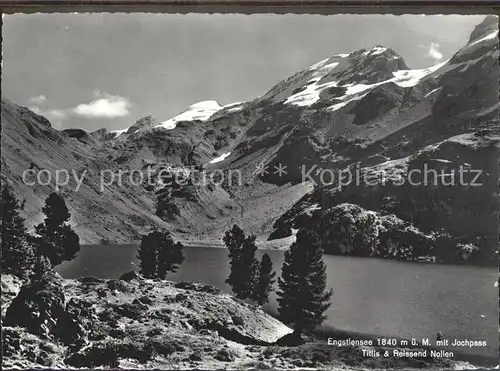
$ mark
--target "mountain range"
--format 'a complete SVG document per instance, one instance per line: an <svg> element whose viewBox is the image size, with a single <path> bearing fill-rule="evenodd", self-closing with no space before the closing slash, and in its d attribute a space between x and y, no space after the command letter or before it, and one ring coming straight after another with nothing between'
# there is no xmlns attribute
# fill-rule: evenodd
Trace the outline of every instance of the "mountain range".
<svg viewBox="0 0 500 371"><path fill-rule="evenodd" d="M299 227L320 228L324 239L334 214L355 217L365 212L372 213L382 225L388 221L414 229L426 237L438 232L448 234L463 245L472 244L491 257L497 248L498 232L498 147L499 71L498 24L497 17L489 16L473 30L467 43L448 60L425 69L411 69L397 52L381 45L329 57L276 84L265 94L253 100L222 106L214 101L199 102L173 118L163 121L150 116L142 118L128 128L118 131L98 130L90 133L80 129L55 130L46 118L2 98L2 180L11 184L18 195L26 200L26 216L31 226L42 220L41 207L45 198L54 188L54 183L27 185L22 176L24 170L61 169L86 174L77 192L75 178L60 189L72 213L72 223L83 243L137 243L141 234L153 227L167 228L178 238L192 245L218 245L224 232L235 222L257 236L259 245L276 247L288 245ZM423 167L438 171L437 180L465 168L469 184L464 186L394 184ZM114 182L102 186L102 175L132 174L147 171L154 175L154 183ZM324 180L339 172L375 176L374 184L344 184L338 179ZM197 182L206 174L220 178L221 182ZM238 174L238 182L230 182L232 174ZM480 171L480 177L473 179L476 170Z"/></svg>

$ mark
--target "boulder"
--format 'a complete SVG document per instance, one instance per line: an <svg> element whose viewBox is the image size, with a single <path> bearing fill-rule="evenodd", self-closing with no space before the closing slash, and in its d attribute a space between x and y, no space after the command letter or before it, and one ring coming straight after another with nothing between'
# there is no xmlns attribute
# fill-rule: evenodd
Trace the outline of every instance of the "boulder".
<svg viewBox="0 0 500 371"><path fill-rule="evenodd" d="M1 310L2 320L4 317L7 309L10 305L12 301L18 294L23 284L22 280L15 276L10 274L1 274L1 297L0 295L1 303Z"/></svg>
<svg viewBox="0 0 500 371"><path fill-rule="evenodd" d="M145 295L138 298L134 299L132 303L135 304L150 305L154 304L154 300L151 298Z"/></svg>
<svg viewBox="0 0 500 371"><path fill-rule="evenodd" d="M65 308L64 306L65 300L61 277L56 273L52 271L48 271L42 275L39 279L21 288L18 296L14 298L6 311L4 325L7 326L17 326L25 328L31 333L41 335L49 335L52 331L58 321L64 314Z"/></svg>
<svg viewBox="0 0 500 371"><path fill-rule="evenodd" d="M114 310L119 316L133 319L137 320L141 318L146 312L148 308L147 306L143 304L138 301L131 303L125 303L118 305L114 306Z"/></svg>
<svg viewBox="0 0 500 371"><path fill-rule="evenodd" d="M67 304L65 310L59 319L54 329L54 334L66 345L79 348L87 342L88 337L95 315L95 311L91 302L78 298L71 298Z"/></svg>
<svg viewBox="0 0 500 371"><path fill-rule="evenodd" d="M29 333L24 328L16 327L2 327L2 365L4 369L18 368L22 364L21 368L32 368L26 365L30 363L46 367L55 368L59 350L57 344Z"/></svg>
<svg viewBox="0 0 500 371"><path fill-rule="evenodd" d="M216 359L225 362L230 362L234 361L235 357L232 352L228 349L222 349L218 351L214 357Z"/></svg>
<svg viewBox="0 0 500 371"><path fill-rule="evenodd" d="M89 346L81 349L77 352L70 355L65 359L65 363L71 366L79 368L87 368L106 367L117 368L119 365L119 360L124 358L137 360L141 363L145 363L151 359L153 350L152 347L145 345L140 342L127 339L121 340L107 339L109 340L94 342Z"/></svg>

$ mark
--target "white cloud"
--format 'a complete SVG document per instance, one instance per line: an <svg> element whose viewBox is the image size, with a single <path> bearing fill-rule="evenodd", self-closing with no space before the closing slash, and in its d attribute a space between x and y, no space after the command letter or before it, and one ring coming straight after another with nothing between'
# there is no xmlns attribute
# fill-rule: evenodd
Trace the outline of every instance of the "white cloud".
<svg viewBox="0 0 500 371"><path fill-rule="evenodd" d="M39 115L43 115L42 112L42 111L39 107L33 106L29 106L28 109Z"/></svg>
<svg viewBox="0 0 500 371"><path fill-rule="evenodd" d="M130 113L129 109L131 105L130 101L124 97L111 95L106 93L102 93L97 90L93 93L95 99L89 103L83 103L71 108L59 109L43 109L39 107L47 99L43 96L30 98L34 105L27 107L37 114L46 117L56 128L62 126L62 121L72 116L77 116L91 119L100 118L110 118L123 117L129 115ZM36 100L38 104L34 104Z"/></svg>
<svg viewBox="0 0 500 371"><path fill-rule="evenodd" d="M54 109L48 110L43 110L38 107L34 106L30 106L29 109L35 113L39 115L45 116L48 118L63 119L67 117L67 111L63 110Z"/></svg>
<svg viewBox="0 0 500 371"><path fill-rule="evenodd" d="M60 110L54 109L46 112L45 115L47 115L52 118L62 120L66 118L67 117L67 113L63 110Z"/></svg>
<svg viewBox="0 0 500 371"><path fill-rule="evenodd" d="M43 112L43 116L47 118L52 124L53 127L57 129L62 129L63 127L63 122L67 117L68 116L66 111L62 110L52 109L54 110L49 110L45 112Z"/></svg>
<svg viewBox="0 0 500 371"><path fill-rule="evenodd" d="M42 95L37 96L31 97L28 100L28 102L36 105L40 105L44 104L47 100L46 96Z"/></svg>
<svg viewBox="0 0 500 371"><path fill-rule="evenodd" d="M123 97L106 94L102 94L98 91L93 94L101 97L90 102L91 103L80 104L72 110L73 114L89 118L108 118L123 117L129 115L130 113L129 109L131 104L129 100Z"/></svg>
<svg viewBox="0 0 500 371"><path fill-rule="evenodd" d="M432 41L427 52L427 57L434 59L435 62L437 62L443 59L443 55L439 50L440 46L439 43L433 42Z"/></svg>

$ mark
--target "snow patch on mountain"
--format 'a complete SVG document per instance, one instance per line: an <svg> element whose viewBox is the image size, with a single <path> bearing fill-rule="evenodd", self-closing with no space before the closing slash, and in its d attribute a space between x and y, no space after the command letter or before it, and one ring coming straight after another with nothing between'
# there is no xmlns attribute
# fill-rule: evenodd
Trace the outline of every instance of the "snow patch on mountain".
<svg viewBox="0 0 500 371"><path fill-rule="evenodd" d="M426 98L436 92L440 90L441 89L443 88L441 87L437 87L439 88L436 88L429 92L423 97Z"/></svg>
<svg viewBox="0 0 500 371"><path fill-rule="evenodd" d="M364 52L363 55L376 55L384 53L387 49L387 48L379 46L376 46L369 50Z"/></svg>
<svg viewBox="0 0 500 371"><path fill-rule="evenodd" d="M310 106L319 100L321 91L327 88L337 86L337 82L330 82L322 84L318 84L322 77L331 72L340 63L336 62L327 63L331 60L331 59L326 59L310 67L309 70L313 70L312 78L308 81L306 86L300 91L290 96L285 100L285 104L291 104L299 106Z"/></svg>
<svg viewBox="0 0 500 371"><path fill-rule="evenodd" d="M364 93L366 94L362 94L351 97L351 98L339 103L337 103L329 107L328 108L329 111L334 111L338 110L342 108L348 104L354 101L360 100L365 97L368 93ZM349 95L345 95L345 96L341 98L345 98L344 99Z"/></svg>
<svg viewBox="0 0 500 371"><path fill-rule="evenodd" d="M161 127L165 129L170 130L175 128L178 122L187 121L193 121L197 120L204 121L208 120L212 115L223 108L216 101L212 100L208 100L193 104L187 110L176 116L168 120L162 122L154 128Z"/></svg>
<svg viewBox="0 0 500 371"><path fill-rule="evenodd" d="M498 34L498 32L500 31L496 30L479 39L472 42L468 45L468 47L473 46L479 43L496 38Z"/></svg>
<svg viewBox="0 0 500 371"><path fill-rule="evenodd" d="M331 87L337 86L337 82L331 82L323 84L317 84L318 79L313 79L309 85L307 85L305 89L287 98L285 102L287 104L293 104L299 106L309 106L317 102L320 98L320 94L322 90Z"/></svg>
<svg viewBox="0 0 500 371"><path fill-rule="evenodd" d="M315 70L320 67L324 65L329 59L330 58L326 58L326 59L320 61L313 65L308 68L308 70Z"/></svg>
<svg viewBox="0 0 500 371"><path fill-rule="evenodd" d="M222 107L226 112L235 112L241 110L244 106L245 102L237 102L229 104L228 104Z"/></svg>
<svg viewBox="0 0 500 371"><path fill-rule="evenodd" d="M328 109L331 111L336 111L353 101L359 100L366 96L373 88L392 82L401 87L411 87L417 85L429 75L435 72L448 63L447 61L441 63L425 69L405 70L400 70L393 73L394 77L390 79L372 84L348 84L341 87L347 88L346 94L343 96L338 98L341 102L331 105ZM437 88L427 94L426 97L440 89L441 88Z"/></svg>
<svg viewBox="0 0 500 371"><path fill-rule="evenodd" d="M412 87L416 85L428 75L438 70L449 62L449 60L448 60L425 69L404 70L400 70L392 73L395 77L387 82L392 81L399 86L404 87Z"/></svg>
<svg viewBox="0 0 500 371"><path fill-rule="evenodd" d="M473 136L475 135L471 133L463 133L465 134L460 134L449 138L445 141L464 145L467 146L474 147L478 144L477 137Z"/></svg>
<svg viewBox="0 0 500 371"><path fill-rule="evenodd" d="M496 44L498 45L498 40L497 36L498 34L498 30L493 30L495 31L489 33L482 37L466 45L460 50L456 53L453 59L456 61L460 61L468 56L475 57L476 52L479 52L480 56L479 58L474 58L474 60L469 60L470 63L464 66L465 70L471 62L474 63L479 59L483 57L481 50L483 47Z"/></svg>
<svg viewBox="0 0 500 371"><path fill-rule="evenodd" d="M126 132L128 129L127 127L126 129L114 130L109 132L115 134L115 138Z"/></svg>
<svg viewBox="0 0 500 371"><path fill-rule="evenodd" d="M223 154L222 155L211 160L209 163L212 164L224 161L231 153L232 152L228 152Z"/></svg>
<svg viewBox="0 0 500 371"><path fill-rule="evenodd" d="M304 86L295 89L294 94L287 97L284 103L299 106L310 106L316 103L321 99L320 95L323 90L333 87L341 87L347 89L345 95L337 98L338 102L330 106L329 110L334 111L343 107L355 100L360 100L374 88L378 86L392 82L401 87L413 87L450 62L448 60L425 69L403 70L399 70L392 73L393 77L389 79L372 84L363 84L365 83L354 84L338 85L338 81L331 81L324 83L319 83L324 76L331 73L340 63L334 61L340 57L336 56L321 61L311 66L307 70L312 72L309 79ZM386 52L388 48L377 46L363 54L377 55Z"/></svg>

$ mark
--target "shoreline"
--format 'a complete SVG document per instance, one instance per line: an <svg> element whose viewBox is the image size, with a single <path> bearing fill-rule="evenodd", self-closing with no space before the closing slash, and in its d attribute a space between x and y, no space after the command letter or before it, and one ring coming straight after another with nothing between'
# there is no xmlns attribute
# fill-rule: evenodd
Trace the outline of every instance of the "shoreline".
<svg viewBox="0 0 500 371"><path fill-rule="evenodd" d="M461 263L447 263L425 260L403 260L391 259L375 256L367 256L347 255L326 253L323 255L332 256L337 256L359 258L364 258L377 259L402 263L427 264L441 266L455 266L492 268L498 266L495 264L473 264L465 262ZM258 250L269 251L286 251L293 241L289 242L292 236L288 237L269 241L265 240L256 240L256 245ZM209 248L226 249L223 243L212 240L192 240L178 239L177 241L182 243L184 247L193 248ZM101 244L97 243L81 244L81 246L139 246L140 242L135 243L121 244Z"/></svg>

